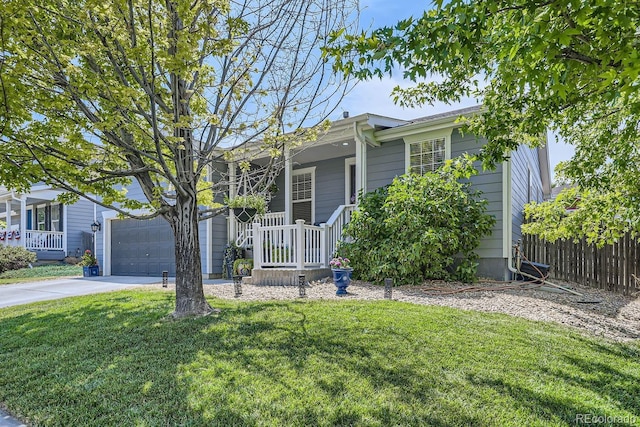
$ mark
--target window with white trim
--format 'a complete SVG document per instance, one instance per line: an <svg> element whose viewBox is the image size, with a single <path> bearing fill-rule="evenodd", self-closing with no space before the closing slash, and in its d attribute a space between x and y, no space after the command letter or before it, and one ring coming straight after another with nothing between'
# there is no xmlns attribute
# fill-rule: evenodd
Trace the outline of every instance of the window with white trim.
<svg viewBox="0 0 640 427"><path fill-rule="evenodd" d="M60 205L58 204L53 204L50 206L51 212L51 231L61 231L60 228Z"/></svg>
<svg viewBox="0 0 640 427"><path fill-rule="evenodd" d="M446 155L446 138L435 138L423 141L409 143L409 171L421 174L434 171L445 163Z"/></svg>
<svg viewBox="0 0 640 427"><path fill-rule="evenodd" d="M291 189L292 195L292 208L293 220L304 219L307 224L313 224L313 219L314 173L313 169L308 168L297 171L293 171L292 178L292 185Z"/></svg>
<svg viewBox="0 0 640 427"><path fill-rule="evenodd" d="M37 227L36 229L40 231L45 231L46 229L46 205L38 205L37 208L36 220L37 222Z"/></svg>

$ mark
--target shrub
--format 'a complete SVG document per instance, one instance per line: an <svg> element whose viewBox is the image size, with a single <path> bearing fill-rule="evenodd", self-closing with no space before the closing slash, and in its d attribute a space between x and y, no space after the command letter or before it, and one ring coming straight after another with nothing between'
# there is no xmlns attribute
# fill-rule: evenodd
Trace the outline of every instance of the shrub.
<svg viewBox="0 0 640 427"><path fill-rule="evenodd" d="M480 193L469 189L470 183L459 181L475 172L471 159L465 157L448 163L436 171L423 174L408 174L398 177L388 186L363 195L358 209L344 231L349 243L343 243L340 247L341 254L349 258L354 266L354 277L380 284L387 276L397 283L408 284L420 284L429 279L458 280L469 282L474 280L477 266L477 256L474 251L483 236L489 234L495 222L493 217L485 213L488 201L480 199Z"/></svg>
<svg viewBox="0 0 640 427"><path fill-rule="evenodd" d="M35 253L27 251L26 248L9 246L0 246L0 273L10 270L16 270L27 267L31 264L36 262L37 260Z"/></svg>

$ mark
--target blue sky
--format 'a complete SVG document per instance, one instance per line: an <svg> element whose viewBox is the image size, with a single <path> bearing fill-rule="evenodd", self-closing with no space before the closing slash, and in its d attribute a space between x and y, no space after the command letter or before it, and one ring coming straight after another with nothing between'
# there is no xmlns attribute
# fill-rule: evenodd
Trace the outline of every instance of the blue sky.
<svg viewBox="0 0 640 427"><path fill-rule="evenodd" d="M363 113L372 113L404 119L410 119L469 106L476 105L477 101L469 99L454 105L438 104L417 109L404 109L394 104L389 95L396 85L405 86L411 86L410 82L402 81L402 77L399 73L392 77L381 80L377 79L365 82L360 82L356 87L344 100L336 115L335 119L341 118L342 111L349 111L352 116ZM375 28L387 25L391 25L410 16L417 17L421 15L424 10L431 7L431 1L405 0L360 0L361 15L359 24L364 28ZM569 159L574 152L573 147L563 143L556 142L554 137L550 133L549 144L552 175L554 166L560 161Z"/></svg>

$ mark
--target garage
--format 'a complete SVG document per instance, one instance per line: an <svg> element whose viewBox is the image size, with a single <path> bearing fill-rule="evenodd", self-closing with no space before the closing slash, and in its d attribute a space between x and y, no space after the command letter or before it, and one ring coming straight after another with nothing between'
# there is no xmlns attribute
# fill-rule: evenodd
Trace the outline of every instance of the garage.
<svg viewBox="0 0 640 427"><path fill-rule="evenodd" d="M111 224L111 275L146 276L162 276L162 271L168 271L170 276L175 276L175 258L173 233L168 223L162 218L156 218L149 220L137 220L131 219L113 220Z"/></svg>

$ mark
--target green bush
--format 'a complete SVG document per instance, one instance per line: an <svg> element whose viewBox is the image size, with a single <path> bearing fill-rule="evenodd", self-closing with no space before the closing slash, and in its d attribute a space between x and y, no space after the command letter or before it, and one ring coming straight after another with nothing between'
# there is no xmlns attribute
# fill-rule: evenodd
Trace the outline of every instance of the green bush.
<svg viewBox="0 0 640 427"><path fill-rule="evenodd" d="M386 278L392 278L398 284L420 284L429 279L459 280L469 282L476 279L477 257L474 251L483 236L489 234L495 222L494 218L486 213L487 201L480 198L479 192L471 191L469 183L459 181L475 172L471 159L466 157L448 163L436 171L422 175L408 174L398 177L388 186L364 195L356 212L344 231L349 243L343 243L339 248L340 255L350 258L354 271L353 276L363 280L380 283Z"/></svg>
<svg viewBox="0 0 640 427"><path fill-rule="evenodd" d="M11 270L16 270L27 267L31 264L36 262L37 258L35 253L27 251L24 247L4 246L0 246L0 273Z"/></svg>

